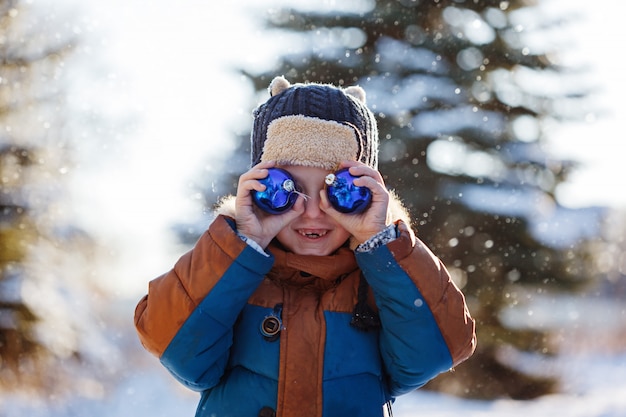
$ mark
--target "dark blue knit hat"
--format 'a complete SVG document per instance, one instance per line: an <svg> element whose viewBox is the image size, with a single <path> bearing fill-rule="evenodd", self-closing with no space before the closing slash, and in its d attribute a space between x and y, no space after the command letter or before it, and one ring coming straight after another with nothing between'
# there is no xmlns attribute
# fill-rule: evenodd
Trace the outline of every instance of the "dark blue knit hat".
<svg viewBox="0 0 626 417"><path fill-rule="evenodd" d="M263 160L275 160L280 164L291 165L314 166L330 169L335 167L343 160L357 160L377 169L378 161L378 133L376 121L373 114L365 105L365 91L359 86L341 88L326 84L309 83L291 85L283 76L274 78L268 89L271 97L254 111L254 123L251 138L251 160L253 166Z"/></svg>

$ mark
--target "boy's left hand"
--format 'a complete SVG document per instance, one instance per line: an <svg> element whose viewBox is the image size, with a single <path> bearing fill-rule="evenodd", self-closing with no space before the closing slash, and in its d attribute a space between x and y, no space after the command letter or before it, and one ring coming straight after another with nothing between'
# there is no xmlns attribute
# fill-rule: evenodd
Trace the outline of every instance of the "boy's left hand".
<svg viewBox="0 0 626 417"><path fill-rule="evenodd" d="M360 162L352 161L343 161L339 168L349 168L350 173L354 176L360 177L353 181L356 186L363 186L369 188L372 193L372 200L370 205L364 212L357 214L348 214L342 213L334 209L330 203L324 189L320 190L320 197L321 199L320 208L339 223L354 237L358 244L360 244L366 241L392 223L388 214L390 195L384 184L383 178L380 172Z"/></svg>

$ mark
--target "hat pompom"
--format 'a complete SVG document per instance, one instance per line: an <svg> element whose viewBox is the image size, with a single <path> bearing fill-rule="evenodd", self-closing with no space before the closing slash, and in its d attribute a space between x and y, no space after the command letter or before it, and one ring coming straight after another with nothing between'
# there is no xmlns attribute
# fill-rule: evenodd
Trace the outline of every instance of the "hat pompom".
<svg viewBox="0 0 626 417"><path fill-rule="evenodd" d="M282 76L278 76L273 79L268 88L269 93L272 97L291 87L291 85L289 81Z"/></svg>
<svg viewBox="0 0 626 417"><path fill-rule="evenodd" d="M366 104L366 93L364 89L362 87L358 86L350 86L346 88L345 87L344 92L347 94L359 100L362 104Z"/></svg>

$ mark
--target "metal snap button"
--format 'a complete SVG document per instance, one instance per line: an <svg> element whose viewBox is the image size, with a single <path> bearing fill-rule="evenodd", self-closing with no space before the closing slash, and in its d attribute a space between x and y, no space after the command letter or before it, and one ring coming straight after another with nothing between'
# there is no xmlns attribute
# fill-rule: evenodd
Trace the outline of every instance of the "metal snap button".
<svg viewBox="0 0 626 417"><path fill-rule="evenodd" d="M264 318L264 319L261 325L261 330L262 334L266 337L273 337L277 335L280 331L281 327L281 322L277 317L273 316L268 316Z"/></svg>
<svg viewBox="0 0 626 417"><path fill-rule="evenodd" d="M281 319L282 309L282 304L277 304L270 315L266 316L263 320L260 325L260 331L264 338L269 341L276 341L280 334L280 331L284 329L283 324Z"/></svg>

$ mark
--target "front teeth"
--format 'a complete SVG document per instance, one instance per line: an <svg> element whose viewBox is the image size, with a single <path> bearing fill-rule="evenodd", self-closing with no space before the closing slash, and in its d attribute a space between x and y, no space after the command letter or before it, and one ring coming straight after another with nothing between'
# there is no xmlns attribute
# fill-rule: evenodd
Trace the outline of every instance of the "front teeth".
<svg viewBox="0 0 626 417"><path fill-rule="evenodd" d="M305 232L301 231L300 234L308 238L314 238L314 239L322 237L326 235L327 233L327 231L317 232Z"/></svg>

